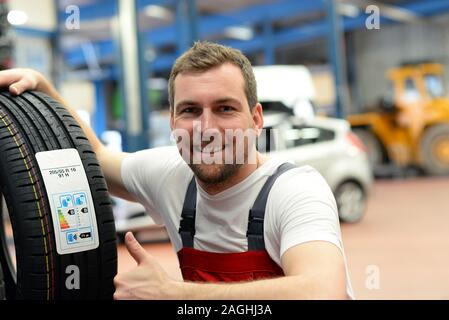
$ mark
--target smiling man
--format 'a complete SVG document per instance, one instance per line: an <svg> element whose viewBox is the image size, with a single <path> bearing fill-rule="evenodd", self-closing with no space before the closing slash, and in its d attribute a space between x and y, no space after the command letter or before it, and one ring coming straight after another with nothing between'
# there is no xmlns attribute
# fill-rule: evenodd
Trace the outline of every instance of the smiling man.
<svg viewBox="0 0 449 320"><path fill-rule="evenodd" d="M173 245L177 252L184 281L172 280L154 258L145 251L130 232L125 237L127 249L137 262L136 268L115 278L115 299L343 299L353 297L347 270L335 201L331 191L322 177L311 166L297 167L280 159L265 158L256 150L255 137L260 134L263 126L262 106L257 102L256 84L250 63L240 51L209 42L198 42L176 61L169 80L170 124L178 143L177 147L155 148L130 154L111 152L102 145L91 129L80 122L97 155L112 194L142 203L156 222L165 225ZM30 70L16 69L0 72L0 85L8 85L12 93L18 94L28 89L41 90L64 103L53 87L39 74ZM72 114L77 115L65 104Z"/></svg>

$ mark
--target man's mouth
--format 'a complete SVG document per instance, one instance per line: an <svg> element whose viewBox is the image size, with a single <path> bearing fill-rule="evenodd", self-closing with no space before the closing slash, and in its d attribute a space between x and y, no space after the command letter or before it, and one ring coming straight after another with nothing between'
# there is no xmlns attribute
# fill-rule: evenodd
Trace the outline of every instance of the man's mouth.
<svg viewBox="0 0 449 320"><path fill-rule="evenodd" d="M210 144L202 147L200 146L195 146L193 150L195 152L199 152L203 154L211 154L220 152L224 150L226 146L225 145L217 146L215 146Z"/></svg>

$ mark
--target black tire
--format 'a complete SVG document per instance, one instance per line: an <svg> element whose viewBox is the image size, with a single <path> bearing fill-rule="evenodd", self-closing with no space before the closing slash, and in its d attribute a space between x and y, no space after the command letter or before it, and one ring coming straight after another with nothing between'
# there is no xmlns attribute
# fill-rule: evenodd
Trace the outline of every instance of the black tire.
<svg viewBox="0 0 449 320"><path fill-rule="evenodd" d="M6 250L1 250L0 258L5 279L7 299L36 299L41 300L64 299L112 299L115 289L113 283L117 270L117 253L115 231L111 202L103 175L95 155L81 128L67 110L49 97L39 92L27 92L17 97L12 96L6 92L0 92L0 192L5 198L12 226L17 266L16 271L7 263L11 258ZM100 247L94 250L62 255L57 254L54 231L47 192L35 156L37 152L69 148L76 148L81 158L88 180L95 208ZM69 265L79 267L79 289L71 289L66 286ZM4 225L0 230L4 242Z"/></svg>
<svg viewBox="0 0 449 320"><path fill-rule="evenodd" d="M368 159L372 169L374 170L381 167L384 163L386 158L384 150L381 143L372 131L366 128L352 128L353 131L359 138L364 144L366 146L367 150Z"/></svg>
<svg viewBox="0 0 449 320"><path fill-rule="evenodd" d="M0 263L0 301L3 300L5 300L5 285L3 277L2 267Z"/></svg>
<svg viewBox="0 0 449 320"><path fill-rule="evenodd" d="M354 181L350 180L342 183L337 187L334 193L339 213L339 217L342 222L349 223L355 223L361 220L365 212L366 202L366 195L364 190L360 184Z"/></svg>
<svg viewBox="0 0 449 320"><path fill-rule="evenodd" d="M440 124L432 126L425 130L420 145L422 164L423 169L429 174L436 175L449 175L449 124Z"/></svg>
<svg viewBox="0 0 449 320"><path fill-rule="evenodd" d="M117 242L120 244L124 244L125 242L125 238L126 232L117 232ZM135 237L135 232L134 235Z"/></svg>

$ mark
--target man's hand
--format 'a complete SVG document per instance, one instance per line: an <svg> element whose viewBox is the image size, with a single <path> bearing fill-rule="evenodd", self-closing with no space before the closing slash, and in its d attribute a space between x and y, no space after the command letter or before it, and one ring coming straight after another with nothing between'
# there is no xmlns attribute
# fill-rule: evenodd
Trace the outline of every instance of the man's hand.
<svg viewBox="0 0 449 320"><path fill-rule="evenodd" d="M148 254L145 250L134 237L132 233L128 232L125 237L125 243L128 251L137 263L137 267L126 273L117 275L114 280L116 291L114 295L114 300L133 300L142 299L147 300L176 299L176 287L178 282L170 278L168 275L158 263L155 258Z"/></svg>
<svg viewBox="0 0 449 320"><path fill-rule="evenodd" d="M8 87L11 94L18 95L28 90L35 90L43 92L49 95L53 93L52 87L42 74L36 71L31 69L20 68L11 69L0 71L0 87Z"/></svg>
<svg viewBox="0 0 449 320"><path fill-rule="evenodd" d="M119 152L113 152L105 148L92 129L85 123L81 119L74 108L73 110L69 105L59 94L52 84L40 73L32 69L18 68L5 70L0 71L0 88L8 88L12 95L18 95L26 91L30 91L34 90L42 92L48 95L65 107L79 124L86 135L99 161L108 186L109 192L114 195L130 201L137 201L134 196L127 191L123 183L121 176L121 164L126 154Z"/></svg>

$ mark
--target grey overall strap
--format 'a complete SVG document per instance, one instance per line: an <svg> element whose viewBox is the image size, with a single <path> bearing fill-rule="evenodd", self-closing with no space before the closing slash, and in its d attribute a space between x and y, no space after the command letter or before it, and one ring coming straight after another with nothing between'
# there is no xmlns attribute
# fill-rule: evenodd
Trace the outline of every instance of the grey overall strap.
<svg viewBox="0 0 449 320"><path fill-rule="evenodd" d="M279 176L285 172L296 167L294 164L289 163L285 163L280 165L274 174L269 177L262 188L257 197L252 208L250 209L249 216L247 233L248 243L248 251L259 250L265 250L264 235L264 218L267 201L269 193L274 183Z"/></svg>
<svg viewBox="0 0 449 320"><path fill-rule="evenodd" d="M196 206L197 190L196 186L195 177L193 177L189 185L186 193L180 221L179 233L182 239L183 247L193 248L195 229Z"/></svg>

